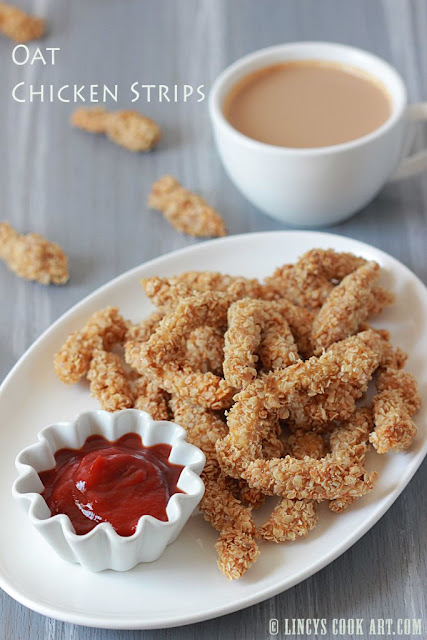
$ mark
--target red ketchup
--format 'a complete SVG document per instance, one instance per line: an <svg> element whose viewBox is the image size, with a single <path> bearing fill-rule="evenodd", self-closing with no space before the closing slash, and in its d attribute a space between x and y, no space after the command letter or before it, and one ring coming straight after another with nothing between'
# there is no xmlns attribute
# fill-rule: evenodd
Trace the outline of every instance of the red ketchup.
<svg viewBox="0 0 427 640"><path fill-rule="evenodd" d="M140 435L129 432L113 443L98 435L89 436L81 449L59 449L55 455L56 466L52 469L38 473L45 488L41 494L47 503L52 515L65 514L69 517L77 534L85 534L94 528L98 523L109 522L120 536L131 536L135 531L139 518L143 515L148 514L162 521L167 521L166 506L171 496L176 493L184 493L176 486L183 466L170 463L168 459L171 449L168 444L159 444L149 447L144 447Z"/></svg>

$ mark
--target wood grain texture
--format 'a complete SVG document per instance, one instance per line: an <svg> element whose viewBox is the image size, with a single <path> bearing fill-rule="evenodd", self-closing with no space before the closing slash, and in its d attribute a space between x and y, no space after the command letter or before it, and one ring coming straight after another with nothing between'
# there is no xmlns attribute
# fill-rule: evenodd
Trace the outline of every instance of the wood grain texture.
<svg viewBox="0 0 427 640"><path fill-rule="evenodd" d="M145 201L151 182L168 171L203 194L225 217L230 233L286 228L260 213L239 194L227 178L214 149L205 103L147 105L146 114L156 118L166 133L158 149L150 155L133 155L100 137L87 135L68 126L72 104L18 104L11 101L10 90L17 82L72 83L165 83L211 84L218 72L236 58L260 47L292 40L331 40L363 47L389 60L403 74L412 101L427 99L427 4L425 0L223 0L19 0L14 3L49 20L49 34L42 45L61 47L56 66L15 66L11 60L12 43L0 39L1 82L0 95L0 169L1 219L9 219L20 231L35 230L62 244L71 257L71 282L64 288L44 288L15 278L0 264L0 380L39 334L82 297L123 271L169 251L198 241L176 234L157 213L148 210ZM289 591L256 606L222 618L178 629L150 632L115 632L84 628L47 619L18 604L2 592L0 598L0 640L12 640L155 640L259 639L268 637L269 618L419 618L426 615L425 492L427 469L425 464L395 504L374 528L333 564ZM427 176L387 186L375 201L347 222L333 227L331 231L366 241L397 257L427 283ZM418 131L417 145L427 146L427 132Z"/></svg>

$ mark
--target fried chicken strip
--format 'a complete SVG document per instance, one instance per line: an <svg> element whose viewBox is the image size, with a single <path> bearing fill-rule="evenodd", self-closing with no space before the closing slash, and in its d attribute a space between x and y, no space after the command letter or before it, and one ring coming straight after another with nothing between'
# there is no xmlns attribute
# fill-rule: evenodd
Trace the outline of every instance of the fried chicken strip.
<svg viewBox="0 0 427 640"><path fill-rule="evenodd" d="M297 361L299 357L292 333L286 320L272 302L246 298L232 303L228 310L228 327L225 337L223 370L225 379L229 384L237 389L243 388L257 377L257 369L258 352L262 363L267 369L278 369L283 368Z"/></svg>
<svg viewBox="0 0 427 640"><path fill-rule="evenodd" d="M125 359L128 364L142 375L147 375L154 380L157 386L172 394L188 400L203 407L217 410L227 408L231 405L234 392L223 379L210 372L203 373L199 371L194 371L191 367L184 364L169 363L156 365L146 365L142 349L146 346L134 341L128 341L125 345Z"/></svg>
<svg viewBox="0 0 427 640"><path fill-rule="evenodd" d="M299 537L307 536L310 531L316 526L318 519L316 512L316 506L314 502L309 500L294 500L283 498L274 509L268 519L258 530L259 533L264 540L277 543L296 540Z"/></svg>
<svg viewBox="0 0 427 640"><path fill-rule="evenodd" d="M0 222L0 257L10 269L20 277L46 285L50 284L63 285L69 280L68 258L60 246L47 240L42 236L36 233L30 233L23 236L13 229L8 222Z"/></svg>
<svg viewBox="0 0 427 640"><path fill-rule="evenodd" d="M151 119L143 115L136 111L127 110L121 110L114 112L108 112L102 107L97 107L93 108L78 108L73 112L71 120L72 125L91 133L104 134L113 142L133 152L149 151L157 144L161 137L161 131L158 125Z"/></svg>
<svg viewBox="0 0 427 640"><path fill-rule="evenodd" d="M387 367L381 370L377 380L378 394L373 398L375 429L369 439L378 453L382 454L392 450L397 451L407 449L411 444L417 433L417 427L411 418L421 406L421 397L418 391L416 380L411 374L393 367Z"/></svg>
<svg viewBox="0 0 427 640"><path fill-rule="evenodd" d="M133 408L145 411L150 414L153 419L158 420L170 420L170 413L168 405L168 394L157 386L155 382L143 376L141 376L135 383L133 389L133 394L135 399Z"/></svg>
<svg viewBox="0 0 427 640"><path fill-rule="evenodd" d="M332 290L314 320L311 338L315 355L319 355L333 343L355 334L362 322L365 322L369 314L369 304L372 291L379 274L379 265L373 261L364 264L348 275Z"/></svg>
<svg viewBox="0 0 427 640"><path fill-rule="evenodd" d="M304 362L299 362L283 370L270 373L263 378L255 380L235 397L236 401L228 415L229 434L222 440L217 443L217 453L219 462L226 473L234 477L239 477L250 462L261 457L260 423L272 415L287 419L307 430L312 425L320 425L331 421L347 419L355 410L355 402L364 392L374 372L380 363L385 342L379 334L371 329L330 346L329 350L319 358L313 357Z"/></svg>
<svg viewBox="0 0 427 640"><path fill-rule="evenodd" d="M285 458L266 461L260 459L250 463L243 475L249 485L260 489L269 495L281 495L290 499L304 499L317 501L353 498L360 497L372 489L377 476L375 472L367 473L361 468L355 465L349 466L328 456L319 461L314 461L309 458L300 461L287 455Z"/></svg>
<svg viewBox="0 0 427 640"><path fill-rule="evenodd" d="M359 464L365 454L366 446L365 442L360 443L360 438L366 438L368 432L366 410L357 410L347 424L337 427L330 437L333 442L331 453L318 461L307 456L301 460L288 456L284 458L267 461L257 460L249 464L243 475L250 485L272 495L281 495L288 499L325 500L342 500L349 501L362 496L372 489L377 478L376 472L366 473L363 464Z"/></svg>
<svg viewBox="0 0 427 640"><path fill-rule="evenodd" d="M335 429L331 434L330 441L331 453L337 458L343 457L347 459L351 459L354 464L362 468L365 464L366 455L369 447L369 435L373 427L373 417L371 409L367 408L362 408L357 410L349 420L345 424L340 427ZM340 512L353 503L359 496L348 495L332 500L329 504L329 508L336 513Z"/></svg>
<svg viewBox="0 0 427 640"><path fill-rule="evenodd" d="M326 455L327 451L326 442L322 435L314 432L299 429L289 436L287 443L287 448L291 456L300 460L307 456L314 459L321 459Z"/></svg>
<svg viewBox="0 0 427 640"><path fill-rule="evenodd" d="M0 5L0 32L11 39L19 43L23 43L43 37L45 30L45 22L43 19L29 15L17 7L1 2Z"/></svg>
<svg viewBox="0 0 427 640"><path fill-rule="evenodd" d="M223 219L215 209L208 205L202 197L182 187L177 180L170 175L166 175L153 184L148 200L148 206L163 213L168 222L178 231L194 236L202 237L211 236L223 236L227 234Z"/></svg>
<svg viewBox="0 0 427 640"><path fill-rule="evenodd" d="M314 311L318 309L323 305L336 283L365 263L364 259L349 253L338 253L333 250L313 249L302 255L295 265L284 265L280 267L269 277L265 280L267 287L281 297L286 297L296 304Z"/></svg>
<svg viewBox="0 0 427 640"><path fill-rule="evenodd" d="M296 304L315 312L323 306L335 286L347 276L365 264L367 260L349 253L338 253L333 250L313 249L302 255L295 265L286 264L276 269L272 276L265 279L265 286L270 298L285 297ZM383 309L394 301L394 296L380 287L374 287L369 298L369 316L378 315Z"/></svg>
<svg viewBox="0 0 427 640"><path fill-rule="evenodd" d="M222 274L218 272L206 272L191 271L169 278L150 277L141 279L141 284L148 298L157 306L166 306L169 310L175 307L183 297L189 297L197 292L204 293L220 292L229 294L233 301L243 297L257 298L262 297L263 287L258 280Z"/></svg>
<svg viewBox="0 0 427 640"><path fill-rule="evenodd" d="M187 440L202 449L207 459L205 468L201 475L205 485L205 494L199 506L204 516L220 533L220 537L215 546L218 553L218 567L228 579L237 579L243 575L260 554L255 539L256 529L251 514L250 509L246 507L233 495L226 478L219 468L215 453L215 443L217 439L223 437L227 430L226 425L214 413L195 406L179 398L174 397L171 401L175 421L187 430Z"/></svg>
<svg viewBox="0 0 427 640"><path fill-rule="evenodd" d="M117 307L109 307L96 312L92 315L82 330L72 333L55 356L54 365L56 374L61 381L67 384L74 384L87 374L94 351L98 349L108 350L116 344L123 342L128 330L128 325L119 313Z"/></svg>
<svg viewBox="0 0 427 640"><path fill-rule="evenodd" d="M126 335L126 340L138 342L147 342L158 326L165 315L165 310L160 309L153 312L138 324L131 324Z"/></svg>
<svg viewBox="0 0 427 640"><path fill-rule="evenodd" d="M193 330L188 337L186 347L186 359L190 367L194 370L204 373L211 372L220 377L223 375L224 341L224 335L223 330L217 327L201 326Z"/></svg>
<svg viewBox="0 0 427 640"><path fill-rule="evenodd" d="M130 383L123 365L118 355L113 353L102 350L96 350L93 354L90 364L88 376L92 396L96 397L100 403L102 409L112 412L127 408L133 407L134 399Z"/></svg>
<svg viewBox="0 0 427 640"><path fill-rule="evenodd" d="M275 508L266 522L257 530L264 540L278 543L294 540L298 537L305 536L316 526L318 519L316 512L316 503L308 500L291 500L284 497ZM287 444L291 455L297 459L303 459L307 456L314 459L321 459L326 453L326 446L325 441L321 435L310 432L299 430L289 438Z"/></svg>

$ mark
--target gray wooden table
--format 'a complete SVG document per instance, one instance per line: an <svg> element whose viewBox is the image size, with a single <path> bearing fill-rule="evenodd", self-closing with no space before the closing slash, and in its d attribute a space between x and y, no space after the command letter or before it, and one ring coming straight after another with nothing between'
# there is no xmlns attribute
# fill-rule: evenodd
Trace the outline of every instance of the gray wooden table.
<svg viewBox="0 0 427 640"><path fill-rule="evenodd" d="M48 19L50 32L42 46L60 47L55 66L17 66L11 61L12 44L3 37L0 41L0 177L1 219L9 219L19 230L36 230L59 242L70 253L71 281L65 288L44 288L15 278L0 265L0 381L38 335L78 300L115 276L140 263L196 241L175 233L158 214L148 210L144 202L152 181L168 171L204 194L225 216L230 233L284 228L279 223L265 216L243 199L226 177L212 143L206 103L136 104L160 123L166 135L154 154L136 156L100 138L73 130L68 125L72 104L13 103L10 92L17 82L55 84L117 83L124 88L133 83L210 85L219 71L231 61L257 48L292 40L331 40L363 47L389 60L404 75L412 102L427 98L427 4L426 0L181 0L16 0L17 4ZM178 629L150 632L103 631L65 624L36 614L0 593L0 640L32 640L147 639L268 638L269 618L426 618L425 596L427 519L425 505L426 464L390 510L372 530L338 560L298 586L255 607L215 620ZM374 202L349 221L330 229L334 232L366 241L399 258L427 283L427 175L387 187ZM118 105L129 108L129 92L124 90ZM419 145L427 143L425 132L419 131ZM344 633L343 638L361 637Z"/></svg>

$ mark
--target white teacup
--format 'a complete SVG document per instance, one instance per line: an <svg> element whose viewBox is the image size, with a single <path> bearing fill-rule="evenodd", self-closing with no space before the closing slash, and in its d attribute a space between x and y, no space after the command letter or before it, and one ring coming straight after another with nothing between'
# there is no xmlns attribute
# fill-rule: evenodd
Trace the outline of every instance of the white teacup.
<svg viewBox="0 0 427 640"><path fill-rule="evenodd" d="M295 226L318 226L334 224L350 216L369 202L388 180L407 177L427 169L427 150L403 159L410 144L409 123L427 120L427 102L407 106L407 92L401 77L388 63L365 51L339 44L316 42L301 42L280 45L257 51L240 59L222 72L211 89L209 101L210 114L218 150L229 176L241 192L257 207L282 221ZM279 147L259 142L244 135L232 127L223 115L223 103L230 89L243 77L260 68L284 61L305 59L336 62L360 68L379 80L389 92L392 102L391 114L384 124L369 134L346 143L312 149Z"/></svg>

